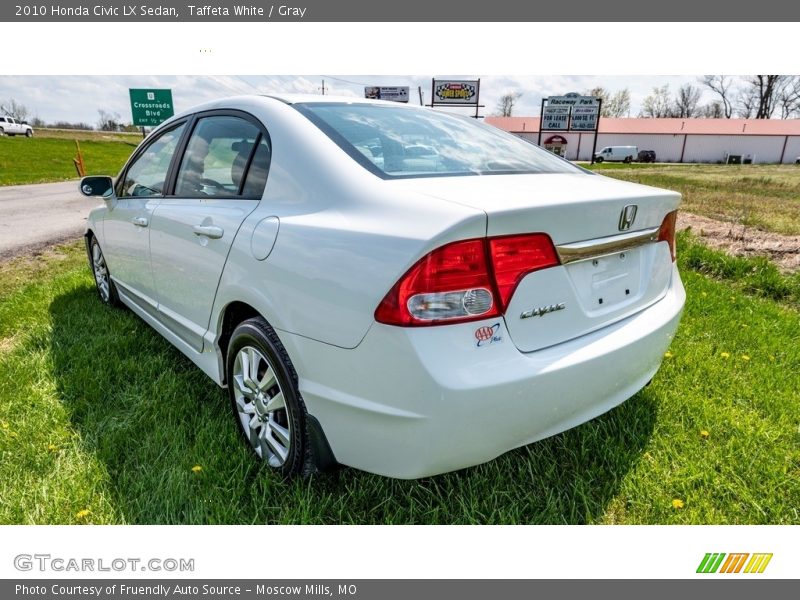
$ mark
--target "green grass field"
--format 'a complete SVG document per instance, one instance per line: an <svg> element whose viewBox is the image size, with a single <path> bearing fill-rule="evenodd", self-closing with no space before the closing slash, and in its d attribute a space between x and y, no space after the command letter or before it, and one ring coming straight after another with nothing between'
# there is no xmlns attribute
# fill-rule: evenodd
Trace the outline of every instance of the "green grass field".
<svg viewBox="0 0 800 600"><path fill-rule="evenodd" d="M77 154L75 140L79 140L87 174L116 175L124 163L141 140L141 136L125 134L103 134L99 132L80 132L62 131L48 132L42 129L32 139L21 136L9 137L0 137L0 185L10 185L61 181L78 177L73 161Z"/></svg>
<svg viewBox="0 0 800 600"><path fill-rule="evenodd" d="M682 210L720 220L728 221L789 235L800 235L800 165L751 165L639 164L603 163L589 167L608 176L674 190L681 192L683 196Z"/></svg>
<svg viewBox="0 0 800 600"><path fill-rule="evenodd" d="M287 484L256 462L239 438L224 392L131 312L103 307L96 296L82 247L74 243L37 258L20 258L0 267L0 523L769 523L800 524L800 339L796 279L784 277L760 261L730 259L704 248L684 233L679 242L679 260L689 297L682 325L654 382L627 402L598 419L475 468L417 481L396 481L348 469Z"/></svg>

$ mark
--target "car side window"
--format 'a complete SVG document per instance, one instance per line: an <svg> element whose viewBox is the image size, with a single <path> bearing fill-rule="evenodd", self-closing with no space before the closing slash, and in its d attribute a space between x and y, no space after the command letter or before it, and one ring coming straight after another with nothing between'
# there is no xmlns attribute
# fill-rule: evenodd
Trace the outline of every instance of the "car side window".
<svg viewBox="0 0 800 600"><path fill-rule="evenodd" d="M121 189L117 194L121 197L160 196L164 194L164 189L171 161L181 137L185 124L182 124L164 133L144 150L127 169Z"/></svg>
<svg viewBox="0 0 800 600"><path fill-rule="evenodd" d="M258 186L258 174L253 175L253 183L249 184L247 170L254 154L263 156L260 164L264 165L263 154L267 152L267 169L269 148L262 150L261 133L257 126L242 118L231 116L210 116L199 119L190 138L178 172L175 191L175 196L220 198L252 195L249 188ZM263 181L266 181L266 169L263 169Z"/></svg>
<svg viewBox="0 0 800 600"><path fill-rule="evenodd" d="M251 162L242 191L242 195L246 197L259 197L263 195L269 169L271 156L271 151L268 140L262 136Z"/></svg>

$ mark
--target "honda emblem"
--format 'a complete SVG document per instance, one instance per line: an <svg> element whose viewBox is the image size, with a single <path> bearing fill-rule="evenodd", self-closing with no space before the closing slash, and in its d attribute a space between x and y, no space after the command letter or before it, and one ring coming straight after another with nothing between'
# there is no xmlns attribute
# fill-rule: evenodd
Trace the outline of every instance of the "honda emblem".
<svg viewBox="0 0 800 600"><path fill-rule="evenodd" d="M633 224L637 213L637 205L631 204L624 207L621 212L619 222L619 230L624 231L629 230Z"/></svg>

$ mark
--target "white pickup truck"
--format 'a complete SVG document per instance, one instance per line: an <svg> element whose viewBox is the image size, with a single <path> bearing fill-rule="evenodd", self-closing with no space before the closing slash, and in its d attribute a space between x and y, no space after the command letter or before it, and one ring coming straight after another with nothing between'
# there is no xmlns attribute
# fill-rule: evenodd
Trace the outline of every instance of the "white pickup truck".
<svg viewBox="0 0 800 600"><path fill-rule="evenodd" d="M24 135L27 137L33 137L33 131L32 127L11 117L5 116L0 116L0 136L7 135L11 136L18 135Z"/></svg>

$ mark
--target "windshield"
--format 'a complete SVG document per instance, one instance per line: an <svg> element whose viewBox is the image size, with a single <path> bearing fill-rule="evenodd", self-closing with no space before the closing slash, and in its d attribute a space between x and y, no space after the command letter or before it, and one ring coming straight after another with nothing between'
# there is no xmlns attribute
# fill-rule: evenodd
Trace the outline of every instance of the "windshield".
<svg viewBox="0 0 800 600"><path fill-rule="evenodd" d="M301 103L293 105L314 123L354 159L375 174L385 178L523 173L578 173L582 170L527 141L471 118L456 116L422 108L355 103Z"/></svg>

